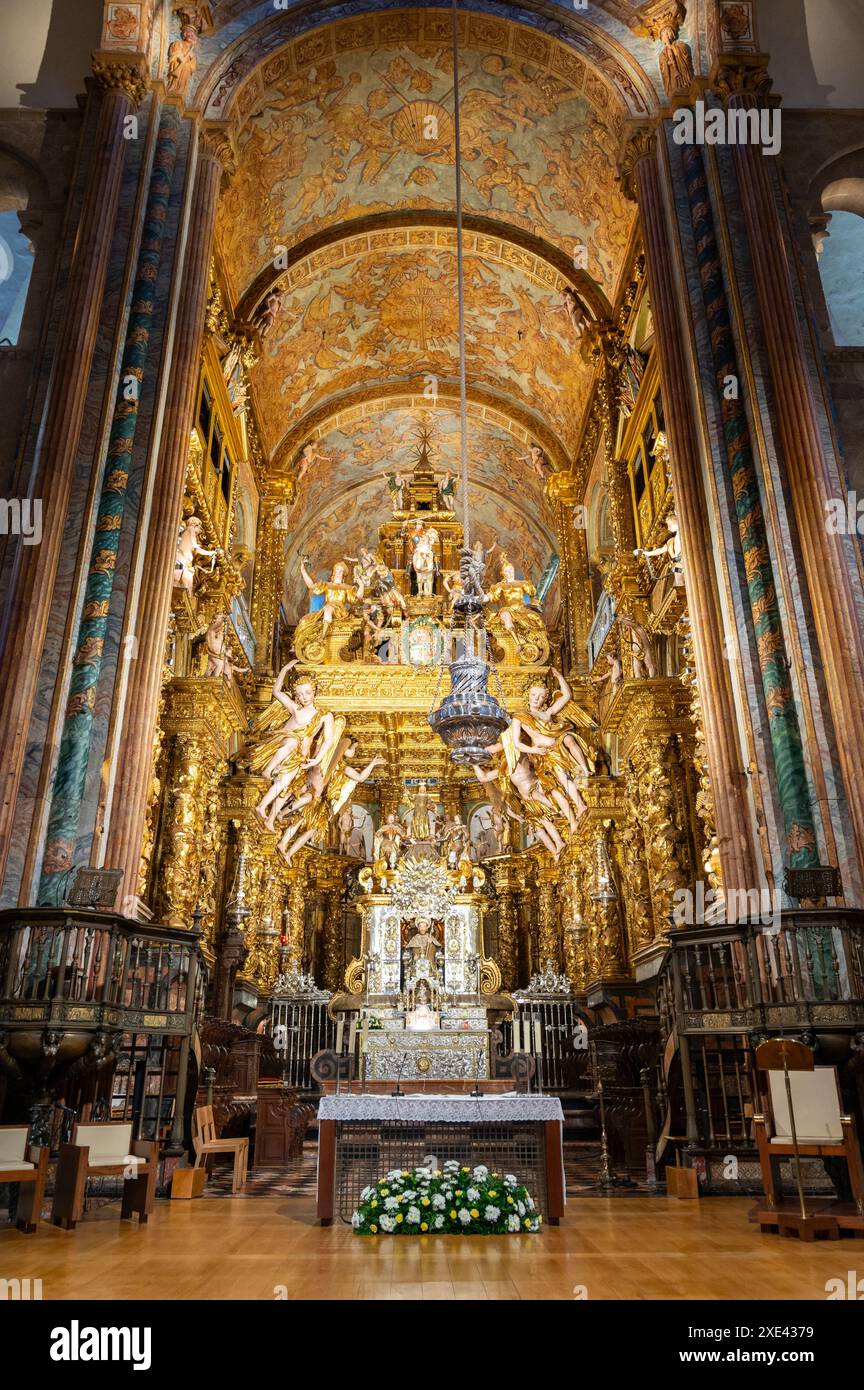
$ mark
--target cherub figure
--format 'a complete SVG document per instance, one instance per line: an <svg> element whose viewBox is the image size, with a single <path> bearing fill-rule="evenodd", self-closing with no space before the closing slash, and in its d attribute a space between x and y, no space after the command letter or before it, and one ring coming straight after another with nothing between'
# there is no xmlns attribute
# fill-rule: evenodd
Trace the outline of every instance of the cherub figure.
<svg viewBox="0 0 864 1390"><path fill-rule="evenodd" d="M205 640L207 659L205 677L214 677L231 676L243 670L243 666L233 663L227 644L227 634L226 630L227 618L226 613L218 613L211 621L206 631Z"/></svg>
<svg viewBox="0 0 864 1390"><path fill-rule="evenodd" d="M630 636L624 636L632 656L633 674L636 679L653 678L657 676L657 671L652 642L646 630L632 618L620 615L618 619L619 624Z"/></svg>
<svg viewBox="0 0 864 1390"><path fill-rule="evenodd" d="M195 576L195 562L198 557L210 558L211 562L209 572L213 571L218 551L200 546L199 537L203 527L203 520L192 514L179 528L177 548L174 567L174 585L182 588L188 593L192 593Z"/></svg>
<svg viewBox="0 0 864 1390"><path fill-rule="evenodd" d="M528 454L522 457L522 461L526 462L534 473L544 481L549 472L553 471L543 450L537 443L531 443Z"/></svg>
<svg viewBox="0 0 864 1390"><path fill-rule="evenodd" d="M577 340L581 339L587 325L587 317L580 301L574 289L570 286L566 286L563 290L564 307Z"/></svg>
<svg viewBox="0 0 864 1390"><path fill-rule="evenodd" d="M261 339L268 337L274 327L283 303L283 292L275 287L267 293L254 319L254 327L257 331Z"/></svg>
<svg viewBox="0 0 864 1390"><path fill-rule="evenodd" d="M317 452L313 444L309 441L303 448L300 455L295 483L299 484L312 464L317 461L322 461L328 464L331 460L326 456Z"/></svg>

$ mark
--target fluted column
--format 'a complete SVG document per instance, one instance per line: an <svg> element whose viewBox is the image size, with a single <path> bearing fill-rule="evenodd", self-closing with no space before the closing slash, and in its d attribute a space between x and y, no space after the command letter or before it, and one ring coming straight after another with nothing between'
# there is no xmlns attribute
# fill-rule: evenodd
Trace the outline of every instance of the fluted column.
<svg viewBox="0 0 864 1390"><path fill-rule="evenodd" d="M712 562L712 541L688 376L688 367L683 348L685 339L678 311L678 295L665 216L654 132L642 127L631 140L624 172L626 186L638 202L661 370L665 419L670 448L670 467L684 559L686 589L708 758L715 794L718 843L724 885L729 889L757 888L763 878L759 854L753 840L747 788L737 736L737 716L731 671L724 649L724 624L716 574Z"/></svg>
<svg viewBox="0 0 864 1390"><path fill-rule="evenodd" d="M222 169L220 144L204 135L200 141L194 187L192 195L165 410L150 509L137 612L137 658L130 667L119 743L118 769L106 839L105 864L123 870L122 896L135 894L138 861L147 808L150 756L158 711L162 648L170 611L177 529L181 512L190 436L200 364L214 224Z"/></svg>
<svg viewBox="0 0 864 1390"><path fill-rule="evenodd" d="M126 145L123 122L135 111L147 89L146 67L139 55L94 54L95 83L103 92L54 353L50 382L28 492L42 503L42 537L39 546L18 546L0 637L0 659L7 670L15 667L15 679L3 682L0 691L0 745L3 773L0 807L0 881L5 873L39 669L38 656L44 649L58 563L60 557L115 224ZM22 652L31 653L31 660L20 660Z"/></svg>
<svg viewBox="0 0 864 1390"><path fill-rule="evenodd" d="M516 983L517 953L517 924L514 897L516 878L512 864L506 862L496 865L494 875L498 913L498 933L497 962L502 976L502 990L512 990Z"/></svg>
<svg viewBox="0 0 864 1390"><path fill-rule="evenodd" d="M838 483L825 454L802 330L797 312L787 242L781 222L769 169L771 162L758 142L743 141L732 145L774 398L776 421L789 483L789 495L796 522L826 685L836 733L836 743L860 866L864 870L864 640L856 605L857 576L850 543L826 524ZM722 68L714 85L730 110L756 110L767 103L770 80L762 67L735 64Z"/></svg>

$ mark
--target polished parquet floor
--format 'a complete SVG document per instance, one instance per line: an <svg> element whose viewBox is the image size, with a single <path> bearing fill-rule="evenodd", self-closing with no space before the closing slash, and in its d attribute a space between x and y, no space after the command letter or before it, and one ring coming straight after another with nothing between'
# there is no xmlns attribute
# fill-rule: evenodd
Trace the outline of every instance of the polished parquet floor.
<svg viewBox="0 0 864 1390"><path fill-rule="evenodd" d="M687 1203L661 1197L627 1201L599 1198L570 1200L563 1224L536 1236L494 1237L359 1238L342 1224L324 1230L314 1224L314 1197L244 1196L158 1203L146 1228L119 1221L118 1203L93 1210L74 1232L63 1232L43 1222L37 1235L26 1237L8 1228L0 1230L0 1278L41 1278L43 1299L275 1299L357 1299L571 1300L581 1295L591 1300L638 1299L685 1299L824 1300L826 1279L846 1276L862 1247L851 1241L810 1244L760 1234L747 1220L750 1199L712 1198Z"/></svg>

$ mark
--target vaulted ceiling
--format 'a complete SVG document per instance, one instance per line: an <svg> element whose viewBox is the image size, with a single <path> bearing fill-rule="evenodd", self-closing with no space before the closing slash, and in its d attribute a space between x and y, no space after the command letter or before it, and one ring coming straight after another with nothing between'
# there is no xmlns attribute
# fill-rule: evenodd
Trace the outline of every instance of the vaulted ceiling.
<svg viewBox="0 0 864 1390"><path fill-rule="evenodd" d="M220 201L216 243L220 267L239 320L249 322L270 287L282 291L281 311L251 374L253 399L266 451L279 471L290 471L308 441L324 456L300 483L287 544L286 605L296 619L307 597L295 571L297 555L309 552L319 574L363 540L375 542L377 526L390 514L382 473L411 463L411 430L424 415L432 420L436 468L458 469L458 356L453 79L448 10L395 11L322 26L284 45L260 62L233 99L240 118L237 165ZM574 285L591 315L607 313L621 277L635 213L617 184L616 165L627 109L609 74L554 38L491 15L461 15L460 106L465 237L465 307L472 514L481 533L505 535L522 571L537 582L554 548L554 516L527 458L530 442L540 442L553 468L566 467L576 447L592 380L564 308L563 287Z"/></svg>

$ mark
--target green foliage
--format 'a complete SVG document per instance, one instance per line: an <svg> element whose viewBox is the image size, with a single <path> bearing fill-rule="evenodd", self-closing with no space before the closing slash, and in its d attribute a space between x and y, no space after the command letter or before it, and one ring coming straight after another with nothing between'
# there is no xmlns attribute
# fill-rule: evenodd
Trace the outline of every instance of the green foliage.
<svg viewBox="0 0 864 1390"><path fill-rule="evenodd" d="M360 1204L351 1219L355 1233L363 1235L391 1234L398 1235L446 1234L477 1235L536 1233L543 1222L526 1188L512 1175L490 1174L486 1166L462 1167L455 1161L448 1161L441 1170L425 1168L392 1171L362 1192Z"/></svg>

